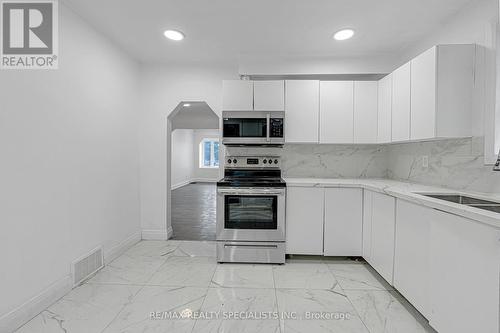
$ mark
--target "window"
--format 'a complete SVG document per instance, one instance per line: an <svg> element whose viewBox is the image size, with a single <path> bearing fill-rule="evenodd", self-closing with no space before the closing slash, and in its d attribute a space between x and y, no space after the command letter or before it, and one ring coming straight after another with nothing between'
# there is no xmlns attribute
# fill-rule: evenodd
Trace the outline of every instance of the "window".
<svg viewBox="0 0 500 333"><path fill-rule="evenodd" d="M200 168L219 168L219 139L213 138L204 138L200 143L199 152L200 150L200 155L199 160Z"/></svg>

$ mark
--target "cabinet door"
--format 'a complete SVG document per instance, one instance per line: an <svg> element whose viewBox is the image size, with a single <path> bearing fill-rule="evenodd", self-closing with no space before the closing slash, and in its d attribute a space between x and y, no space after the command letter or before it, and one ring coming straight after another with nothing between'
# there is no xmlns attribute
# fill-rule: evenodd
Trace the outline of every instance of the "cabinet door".
<svg viewBox="0 0 500 333"><path fill-rule="evenodd" d="M377 132L378 84L376 81L354 81L354 143L377 143Z"/></svg>
<svg viewBox="0 0 500 333"><path fill-rule="evenodd" d="M392 77L392 88L393 93L392 100L392 141L407 141L410 137L410 129L411 91L410 87L411 83L410 79L411 77L411 64L407 63L393 72Z"/></svg>
<svg viewBox="0 0 500 333"><path fill-rule="evenodd" d="M382 194L373 192L372 201L372 215L371 264L375 269L388 283L392 285L393 281L394 240L395 228L395 198Z"/></svg>
<svg viewBox="0 0 500 333"><path fill-rule="evenodd" d="M286 89L285 94L286 123L285 126L285 141L291 143L319 143L319 81L315 80L290 80L285 82Z"/></svg>
<svg viewBox="0 0 500 333"><path fill-rule="evenodd" d="M254 81L254 110L259 111L284 111L284 81Z"/></svg>
<svg viewBox="0 0 500 333"><path fill-rule="evenodd" d="M325 214L324 237L324 255L329 256L362 256L362 189L338 188L325 188Z"/></svg>
<svg viewBox="0 0 500 333"><path fill-rule="evenodd" d="M353 88L354 86L352 81L322 81L320 84L320 143L353 143Z"/></svg>
<svg viewBox="0 0 500 333"><path fill-rule="evenodd" d="M372 196L373 192L364 189L363 194L363 222L362 235L363 239L362 254L363 258L369 263L371 263L371 248L372 226Z"/></svg>
<svg viewBox="0 0 500 333"><path fill-rule="evenodd" d="M287 187L286 210L286 254L323 255L323 225L324 203L324 189L312 187Z"/></svg>
<svg viewBox="0 0 500 333"><path fill-rule="evenodd" d="M434 210L430 231L430 284L431 312L429 322L437 331L444 333L499 332L499 280L500 276L499 271L500 260L499 253L499 230L458 216Z"/></svg>
<svg viewBox="0 0 500 333"><path fill-rule="evenodd" d="M415 58L411 62L411 139L414 140L432 138L436 136L436 62L436 47L434 47Z"/></svg>
<svg viewBox="0 0 500 333"><path fill-rule="evenodd" d="M398 199L396 209L396 229L395 242L394 285L403 296L419 311L426 317L429 318L429 285L430 271L429 254L430 224L432 209L417 205Z"/></svg>
<svg viewBox="0 0 500 333"><path fill-rule="evenodd" d="M223 111L246 111L253 110L253 81L241 80L224 80L223 83Z"/></svg>
<svg viewBox="0 0 500 333"><path fill-rule="evenodd" d="M377 143L386 143L391 142L392 138L392 74L389 74L378 82L378 120Z"/></svg>

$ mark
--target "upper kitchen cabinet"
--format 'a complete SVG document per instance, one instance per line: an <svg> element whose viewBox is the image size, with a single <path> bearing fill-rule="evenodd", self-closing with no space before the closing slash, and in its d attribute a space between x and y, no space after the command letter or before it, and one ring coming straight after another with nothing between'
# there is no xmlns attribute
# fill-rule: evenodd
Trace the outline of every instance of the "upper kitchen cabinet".
<svg viewBox="0 0 500 333"><path fill-rule="evenodd" d="M319 139L319 104L320 84L318 80L289 80L285 82L286 89L285 98L286 123L285 130L286 143L318 143Z"/></svg>
<svg viewBox="0 0 500 333"><path fill-rule="evenodd" d="M254 96L254 85L253 81L243 80L223 80L223 111L246 111L253 110Z"/></svg>
<svg viewBox="0 0 500 333"><path fill-rule="evenodd" d="M354 92L354 82L350 81L320 81L320 143L353 143L353 122L354 118L353 114L354 110L353 106Z"/></svg>
<svg viewBox="0 0 500 333"><path fill-rule="evenodd" d="M392 74L389 74L378 82L378 108L377 141L379 143L388 143L392 141Z"/></svg>
<svg viewBox="0 0 500 333"><path fill-rule="evenodd" d="M378 113L377 109L378 93L378 83L375 81L354 81L354 143L377 143L377 133Z"/></svg>
<svg viewBox="0 0 500 333"><path fill-rule="evenodd" d="M394 71L392 75L392 141L408 141L410 138L410 121L411 99L411 63L407 63Z"/></svg>
<svg viewBox="0 0 500 333"><path fill-rule="evenodd" d="M259 111L285 111L284 92L284 81L280 80L281 81L254 81L254 110Z"/></svg>
<svg viewBox="0 0 500 333"><path fill-rule="evenodd" d="M471 123L474 82L474 63L475 45L438 45L428 50L411 61L411 140L434 138L471 136Z"/></svg>

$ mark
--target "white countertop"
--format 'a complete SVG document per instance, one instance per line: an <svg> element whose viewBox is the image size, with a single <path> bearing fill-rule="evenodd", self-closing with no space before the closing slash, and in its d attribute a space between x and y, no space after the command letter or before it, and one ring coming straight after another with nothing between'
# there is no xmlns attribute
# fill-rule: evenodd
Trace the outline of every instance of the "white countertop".
<svg viewBox="0 0 500 333"><path fill-rule="evenodd" d="M439 187L397 181L385 179L351 179L285 178L287 186L296 187L306 186L323 187L350 187L361 188L389 195L421 205L447 212L468 218L500 229L500 213L497 213L468 206L428 197L418 194L419 193L448 194L459 194L492 201L500 202L500 195L489 194L456 190Z"/></svg>

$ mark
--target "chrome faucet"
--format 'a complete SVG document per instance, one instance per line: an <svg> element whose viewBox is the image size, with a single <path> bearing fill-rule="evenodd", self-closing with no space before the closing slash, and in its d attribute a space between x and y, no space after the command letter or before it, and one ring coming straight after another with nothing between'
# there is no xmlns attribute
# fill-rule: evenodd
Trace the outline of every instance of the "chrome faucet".
<svg viewBox="0 0 500 333"><path fill-rule="evenodd" d="M493 171L500 171L500 152L499 150L499 154L496 162L494 166Z"/></svg>

